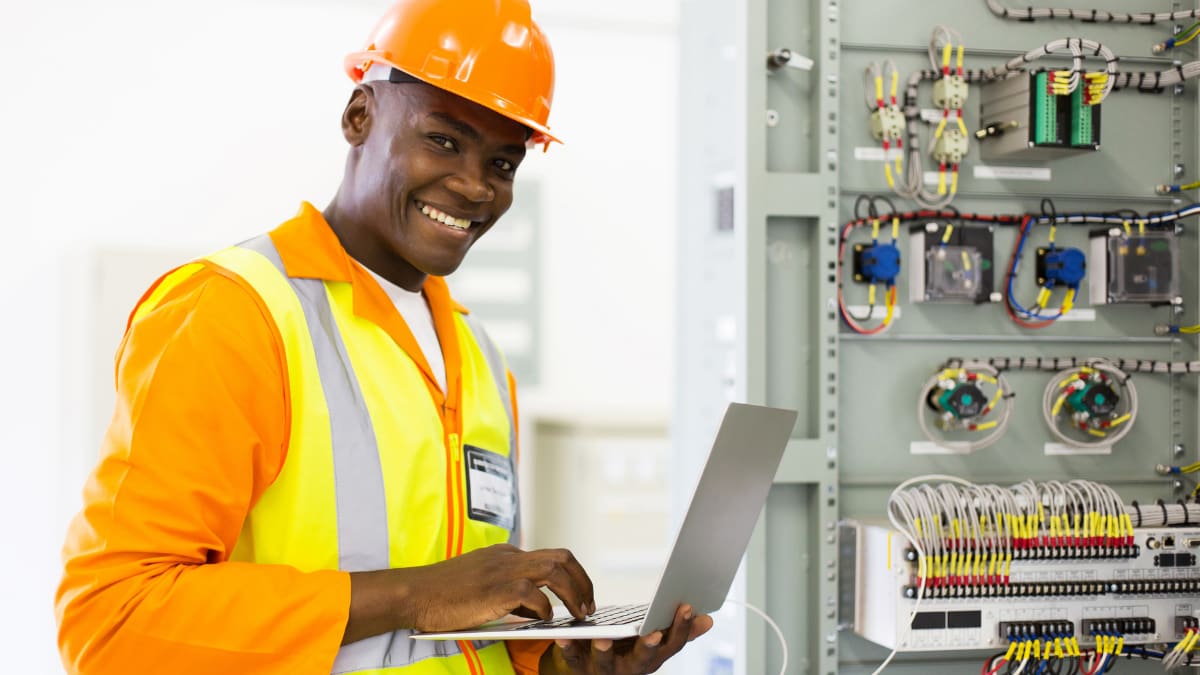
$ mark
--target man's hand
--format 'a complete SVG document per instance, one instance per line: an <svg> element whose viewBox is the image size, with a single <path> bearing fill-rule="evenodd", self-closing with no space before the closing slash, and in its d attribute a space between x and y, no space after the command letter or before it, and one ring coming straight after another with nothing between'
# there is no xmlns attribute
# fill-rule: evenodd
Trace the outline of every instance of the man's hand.
<svg viewBox="0 0 1200 675"><path fill-rule="evenodd" d="M515 613L525 617L549 619L553 614L550 600L538 589L545 587L561 599L568 611L578 619L594 611L593 584L583 568L568 550L552 549L527 552L506 544L499 544L431 565L351 574L351 606L343 644L399 629L416 629L424 631L443 631L465 629Z"/></svg>
<svg viewBox="0 0 1200 675"><path fill-rule="evenodd" d="M709 615L693 616L691 607L682 604L677 610L672 626L665 631L659 631L643 637L623 640L559 641L546 652L540 663L541 675L642 675L656 672L662 664L681 650L684 645L708 631L714 625Z"/></svg>

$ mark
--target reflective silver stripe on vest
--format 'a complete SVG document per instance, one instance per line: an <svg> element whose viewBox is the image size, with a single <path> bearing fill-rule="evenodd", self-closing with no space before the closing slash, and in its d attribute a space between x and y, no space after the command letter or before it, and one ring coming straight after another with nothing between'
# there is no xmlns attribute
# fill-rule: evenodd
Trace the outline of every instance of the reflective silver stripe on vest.
<svg viewBox="0 0 1200 675"><path fill-rule="evenodd" d="M299 299L315 353L317 369L329 413L337 510L339 569L348 572L389 569L390 562L385 489L378 448L372 422L335 319L322 280L288 277L280 256L269 236L263 235L239 245L263 255L283 274ZM449 656L461 652L456 642L448 641L421 641L409 639L411 632L406 630L372 637L341 647L332 668L332 675L389 667L403 667L428 658ZM480 648L492 643L475 643Z"/></svg>
<svg viewBox="0 0 1200 675"><path fill-rule="evenodd" d="M512 398L505 363L499 351L482 325L474 315L464 314L465 319L482 351L490 369L509 421L510 435L509 453L510 469L513 480L513 492L515 499L513 526L510 532L509 543L514 546L520 546L521 532L521 519L518 470L516 458L517 452L516 425L512 403Z"/></svg>

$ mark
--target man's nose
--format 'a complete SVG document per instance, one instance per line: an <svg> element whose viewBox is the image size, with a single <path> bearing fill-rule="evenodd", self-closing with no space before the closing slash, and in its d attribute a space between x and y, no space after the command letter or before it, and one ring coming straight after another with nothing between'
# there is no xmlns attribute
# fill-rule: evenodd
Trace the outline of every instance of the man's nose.
<svg viewBox="0 0 1200 675"><path fill-rule="evenodd" d="M486 179L485 170L464 167L451 177L447 184L450 189L472 203L481 203L493 201L495 197L495 191Z"/></svg>

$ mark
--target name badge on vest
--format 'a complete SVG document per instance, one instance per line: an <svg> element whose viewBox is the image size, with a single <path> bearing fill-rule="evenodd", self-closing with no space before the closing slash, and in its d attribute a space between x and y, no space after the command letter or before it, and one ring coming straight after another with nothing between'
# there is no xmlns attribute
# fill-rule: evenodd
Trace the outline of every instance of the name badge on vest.
<svg viewBox="0 0 1200 675"><path fill-rule="evenodd" d="M470 519L490 523L509 530L513 529L516 503L512 467L509 458L471 445L465 445L464 449L467 472L468 515Z"/></svg>

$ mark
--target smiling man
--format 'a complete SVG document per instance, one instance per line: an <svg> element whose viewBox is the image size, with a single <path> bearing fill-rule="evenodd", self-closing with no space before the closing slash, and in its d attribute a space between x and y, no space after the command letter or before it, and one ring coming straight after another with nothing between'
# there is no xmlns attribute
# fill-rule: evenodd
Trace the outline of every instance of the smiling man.
<svg viewBox="0 0 1200 675"><path fill-rule="evenodd" d="M547 618L551 611L547 588L578 618L595 611L591 579L567 550L520 550L515 389L502 357L474 317L452 299L443 277L457 270L474 242L492 228L511 206L513 181L527 148L555 141L547 126L554 81L553 55L525 0L402 0L388 10L364 50L347 57L347 71L356 84L340 123L350 148L341 187L323 213L306 203L295 217L264 235L175 269L158 280L133 309L116 362L117 405L98 466L86 485L84 509L70 526L56 607L62 660L73 675L398 673L424 675L650 673L712 624L681 606L668 630L624 642L433 643L408 639L413 630L460 630L513 613Z"/></svg>

